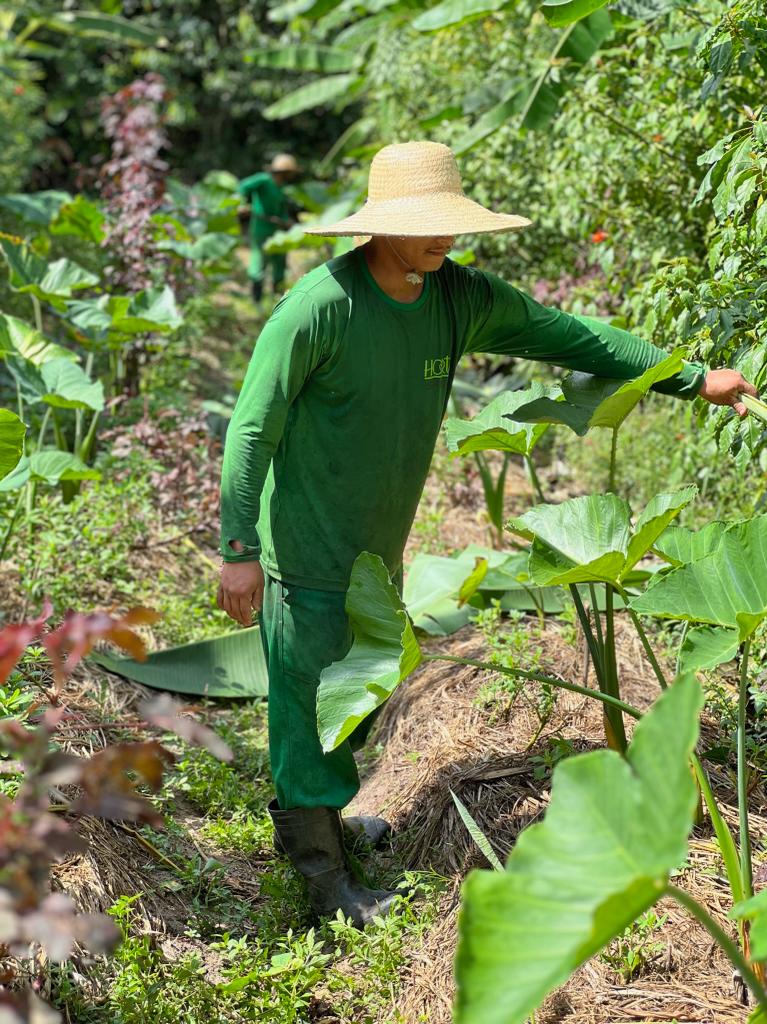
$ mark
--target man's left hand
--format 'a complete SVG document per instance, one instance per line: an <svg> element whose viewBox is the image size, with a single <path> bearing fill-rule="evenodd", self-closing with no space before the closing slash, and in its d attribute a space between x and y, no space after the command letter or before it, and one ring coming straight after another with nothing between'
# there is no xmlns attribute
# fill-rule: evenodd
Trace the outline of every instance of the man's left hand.
<svg viewBox="0 0 767 1024"><path fill-rule="evenodd" d="M739 372L728 368L709 371L699 392L699 396L712 404L732 406L740 418L745 418L747 414L747 409L740 399L740 394L745 393L755 398L758 398L758 390Z"/></svg>

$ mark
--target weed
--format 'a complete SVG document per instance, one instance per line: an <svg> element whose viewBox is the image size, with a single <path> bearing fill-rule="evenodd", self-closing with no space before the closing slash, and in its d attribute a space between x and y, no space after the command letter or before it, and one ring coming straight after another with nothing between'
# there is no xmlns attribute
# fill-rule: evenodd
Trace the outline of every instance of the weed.
<svg viewBox="0 0 767 1024"><path fill-rule="evenodd" d="M660 916L651 908L643 914L634 922L600 954L600 959L614 970L622 984L626 984L647 970L649 966L666 949L666 944L657 938L657 934L668 920L666 915Z"/></svg>

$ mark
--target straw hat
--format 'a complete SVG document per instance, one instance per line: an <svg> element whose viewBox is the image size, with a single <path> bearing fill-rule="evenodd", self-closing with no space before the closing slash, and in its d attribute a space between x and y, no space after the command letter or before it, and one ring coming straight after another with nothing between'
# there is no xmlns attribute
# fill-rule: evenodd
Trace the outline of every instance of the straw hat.
<svg viewBox="0 0 767 1024"><path fill-rule="evenodd" d="M274 156L267 169L276 172L292 172L294 173L298 171L298 164L294 157L290 154L285 153L281 153Z"/></svg>
<svg viewBox="0 0 767 1024"><path fill-rule="evenodd" d="M367 201L362 209L335 224L321 225L306 229L306 233L325 236L358 235L389 235L421 237L500 232L524 227L532 223L522 216L494 213L471 200L464 194L454 154L447 146L434 142L415 141L387 146L378 152L371 163Z"/></svg>

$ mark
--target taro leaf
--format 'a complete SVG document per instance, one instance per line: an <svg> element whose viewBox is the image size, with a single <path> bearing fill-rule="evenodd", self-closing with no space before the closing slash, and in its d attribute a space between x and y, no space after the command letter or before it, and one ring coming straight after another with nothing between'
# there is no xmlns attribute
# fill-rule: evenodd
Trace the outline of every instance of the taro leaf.
<svg viewBox="0 0 767 1024"><path fill-rule="evenodd" d="M175 240L165 240L158 243L157 248L161 250L171 251L185 259L200 263L219 260L228 255L237 244L237 238L227 233L210 232L203 234L193 241Z"/></svg>
<svg viewBox="0 0 767 1024"><path fill-rule="evenodd" d="M736 629L707 625L691 629L687 632L679 652L679 670L683 673L714 668L735 658L739 650L740 640Z"/></svg>
<svg viewBox="0 0 767 1024"><path fill-rule="evenodd" d="M66 359L53 359L43 364L40 371L46 390L42 397L44 402L56 408L104 410L104 394L102 381L93 381L78 364Z"/></svg>
<svg viewBox="0 0 767 1024"><path fill-rule="evenodd" d="M572 24L606 6L609 0L547 0L541 5L541 10L549 24L553 27L564 27Z"/></svg>
<svg viewBox="0 0 767 1024"><path fill-rule="evenodd" d="M10 410L0 407L0 479L6 476L16 467L22 456L26 431L26 426L19 416Z"/></svg>
<svg viewBox="0 0 767 1024"><path fill-rule="evenodd" d="M535 382L531 387L523 391L504 391L493 400L476 416L470 420L452 417L446 421L446 437L448 450L455 455L464 455L474 452L491 450L529 455L537 442L548 428L548 424L518 424L512 416L521 406L526 406L537 399L555 393L554 389L546 388Z"/></svg>
<svg viewBox="0 0 767 1024"><path fill-rule="evenodd" d="M65 309L64 299L70 297L75 290L93 286L98 283L99 278L75 262L62 258L50 263L33 252L29 246L6 235L0 235L0 247L8 265L10 286L15 291L31 294L61 310Z"/></svg>
<svg viewBox="0 0 767 1024"><path fill-rule="evenodd" d="M319 732L324 752L328 752L339 746L368 715L385 702L395 689L420 663L422 655L404 606L380 557L364 551L355 559L345 605L354 636L353 645L346 657L322 670L317 697L317 712Z"/></svg>
<svg viewBox="0 0 767 1024"><path fill-rule="evenodd" d="M0 359L17 356L37 366L51 359L64 359L76 360L77 356L74 352L48 341L42 333L26 322L15 317L0 313Z"/></svg>
<svg viewBox="0 0 767 1024"><path fill-rule="evenodd" d="M734 920L744 920L751 921L749 935L751 957L757 961L767 961L767 889L762 889L755 895L736 904L730 912L729 917Z"/></svg>
<svg viewBox="0 0 767 1024"><path fill-rule="evenodd" d="M100 479L101 475L97 470L87 466L78 458L70 453L54 450L44 450L27 457L22 457L15 469L0 481L0 492L13 491L25 485L30 479L37 480L53 485L65 480L75 481L90 479Z"/></svg>
<svg viewBox="0 0 767 1024"><path fill-rule="evenodd" d="M565 401L557 401L547 397L541 397L517 409L513 415L517 421L529 423L553 422L564 423L581 437L593 427L619 428L629 414L655 384L672 376L682 370L682 358L680 352L676 352L646 371L638 378L624 383L595 377L585 373L575 372L562 382L562 391Z"/></svg>
<svg viewBox="0 0 767 1024"><path fill-rule="evenodd" d="M403 600L409 615L416 627L432 635L448 635L468 622L470 613L469 608L460 608L458 604L462 592L464 596L463 604L468 601L482 581L487 570L488 561L480 556L469 561L426 554L417 554L406 576L403 591Z"/></svg>
<svg viewBox="0 0 767 1024"><path fill-rule="evenodd" d="M72 235L81 238L98 245L104 240L106 219L99 206L82 195L78 195L70 202L66 202L59 210L50 227L51 234L60 235Z"/></svg>
<svg viewBox="0 0 767 1024"><path fill-rule="evenodd" d="M56 216L63 205L71 201L72 197L68 192L53 190L48 190L26 194L11 194L0 195L0 206L22 219L30 223L47 227Z"/></svg>
<svg viewBox="0 0 767 1024"><path fill-rule="evenodd" d="M654 497L640 516L632 533L630 518L630 509L626 501L612 494L586 496L568 500L558 505L539 505L509 522L507 528L533 542L527 570L533 583L544 586L599 581L617 584L622 582L668 524L695 495L695 487L688 487L675 492Z"/></svg>
<svg viewBox="0 0 767 1024"><path fill-rule="evenodd" d="M760 516L725 534L714 552L656 579L646 592L630 603L635 611L660 617L706 623L737 628L741 642L749 637L767 614L767 516Z"/></svg>
<svg viewBox="0 0 767 1024"><path fill-rule="evenodd" d="M671 527L665 530L653 545L654 551L664 559L677 566L687 564L712 553L718 548L726 532L741 525L740 523L726 523L717 521L708 524L699 531L692 531L683 527Z"/></svg>
<svg viewBox="0 0 767 1024"><path fill-rule="evenodd" d="M456 1024L522 1024L552 990L562 984L582 964L656 902L663 893L670 872L684 863L697 795L688 762L698 736L698 716L703 703L703 692L693 677L682 677L669 687L637 725L625 759L612 750L600 750L569 758L554 769L550 806L543 821L524 830L510 854L505 872L473 871L464 884L456 968L458 990Z"/></svg>
<svg viewBox="0 0 767 1024"><path fill-rule="evenodd" d="M102 296L94 300L75 301L68 303L68 319L78 328L95 340L101 340L107 335L119 341L139 333L168 333L179 327L183 320L176 303L174 292L168 285L161 290L142 291L133 296Z"/></svg>

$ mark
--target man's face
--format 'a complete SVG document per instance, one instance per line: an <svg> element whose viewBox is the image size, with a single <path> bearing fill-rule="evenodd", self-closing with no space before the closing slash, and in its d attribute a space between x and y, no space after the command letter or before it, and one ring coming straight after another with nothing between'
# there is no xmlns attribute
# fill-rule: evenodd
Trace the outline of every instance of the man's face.
<svg viewBox="0 0 767 1024"><path fill-rule="evenodd" d="M438 270L442 265L447 254L452 247L454 240L454 236L432 236L428 237L407 237L403 239L398 237L392 237L391 242L405 263L419 271L426 272L432 272Z"/></svg>

